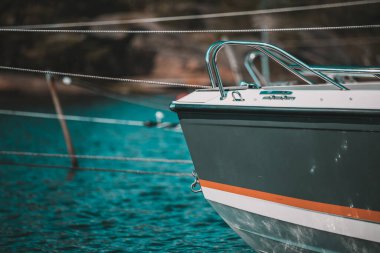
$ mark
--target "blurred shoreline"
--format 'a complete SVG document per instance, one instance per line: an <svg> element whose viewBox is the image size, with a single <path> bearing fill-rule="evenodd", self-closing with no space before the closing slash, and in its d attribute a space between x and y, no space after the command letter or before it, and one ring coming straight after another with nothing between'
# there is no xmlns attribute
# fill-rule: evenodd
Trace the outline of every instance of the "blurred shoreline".
<svg viewBox="0 0 380 253"><path fill-rule="evenodd" d="M59 95L66 96L90 96L95 93L99 95L111 93L122 96L135 95L150 95L171 94L182 93L191 90L187 88L159 86L140 83L126 83L122 82L116 83L94 82L77 79L73 80L71 84L65 84L60 77L56 77L56 82ZM8 95L17 94L28 95L34 97L43 97L50 96L50 94L45 78L36 75L10 74L0 74L0 94L10 94ZM192 83L198 83L202 82L207 85L205 78L194 77L186 80ZM181 82L174 80L161 80L158 81L177 82ZM148 80L156 80L158 79L149 78Z"/></svg>

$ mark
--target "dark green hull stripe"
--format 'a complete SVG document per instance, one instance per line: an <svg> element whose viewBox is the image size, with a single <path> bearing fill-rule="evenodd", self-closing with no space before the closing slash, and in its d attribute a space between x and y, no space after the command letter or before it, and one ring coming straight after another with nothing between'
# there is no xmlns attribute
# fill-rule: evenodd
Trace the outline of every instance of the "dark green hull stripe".
<svg viewBox="0 0 380 253"><path fill-rule="evenodd" d="M212 112L235 113L243 113L266 114L287 114L310 115L330 115L353 116L380 117L380 110L362 109L352 109L330 108L314 108L280 107L270 107L248 106L242 106L220 105L184 104L178 104L172 103L170 106L171 110L178 112L184 111L191 112Z"/></svg>
<svg viewBox="0 0 380 253"><path fill-rule="evenodd" d="M198 112L180 111L179 116L184 133L194 164L200 178L209 181L290 197L324 203L376 211L380 211L380 200L378 196L380 189L379 179L380 175L380 124L379 117L365 117L361 114L356 117L334 117L323 115L318 116L286 114L273 115L267 114L248 114L244 112L226 113L221 111L215 112Z"/></svg>

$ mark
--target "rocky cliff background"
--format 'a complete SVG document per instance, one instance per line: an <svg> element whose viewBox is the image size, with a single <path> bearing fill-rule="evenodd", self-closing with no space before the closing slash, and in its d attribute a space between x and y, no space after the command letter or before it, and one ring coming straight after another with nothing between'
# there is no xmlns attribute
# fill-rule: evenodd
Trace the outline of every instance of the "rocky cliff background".
<svg viewBox="0 0 380 253"><path fill-rule="evenodd" d="M170 35L140 34L104 34L20 33L2 32L0 36L0 65L40 69L47 69L65 72L81 73L166 81L173 81L202 84L209 83L204 62L204 54L211 43L221 38L223 34L174 34ZM11 26L88 21L115 20L225 12L238 11L327 3L332 1L297 0L255 1L230 0L222 1L200 1L168 0L158 1L136 0L132 1L118 0L76 1L72 0L60 1L53 0L33 1L1 0L0 5L0 26ZM95 27L79 27L85 29L165 30L174 29L188 30L193 29L230 29L263 28L330 26L373 24L380 23L379 13L380 4L263 15L152 23ZM267 34L265 41L281 47L310 64L327 65L354 65L373 66L380 65L380 52L379 48L380 36L378 28L363 30L318 31L310 32L272 32ZM259 33L225 34L229 39L263 41L263 35ZM234 78L225 56L220 58L222 72L225 81L233 83ZM234 49L236 59L241 62L248 49ZM9 76L14 74L1 71L0 75L8 74L8 79L0 79L0 85L9 82ZM242 76L246 75L241 65Z"/></svg>

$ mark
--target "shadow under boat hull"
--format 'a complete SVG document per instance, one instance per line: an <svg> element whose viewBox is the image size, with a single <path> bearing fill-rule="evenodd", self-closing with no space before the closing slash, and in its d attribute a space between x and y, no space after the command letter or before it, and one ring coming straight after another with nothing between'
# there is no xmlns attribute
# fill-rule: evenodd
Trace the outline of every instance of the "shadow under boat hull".
<svg viewBox="0 0 380 253"><path fill-rule="evenodd" d="M380 185L377 181L380 177L380 117L378 111L342 110L314 110L310 109L298 111L295 107L288 111L284 107L279 111L274 108L263 110L252 107L241 110L237 107L211 107L200 105L186 105L176 104L174 110L178 113L182 127L205 197L228 224L255 250L286 252L331 251L342 252L356 250L363 252L380 252L380 200L378 196Z"/></svg>

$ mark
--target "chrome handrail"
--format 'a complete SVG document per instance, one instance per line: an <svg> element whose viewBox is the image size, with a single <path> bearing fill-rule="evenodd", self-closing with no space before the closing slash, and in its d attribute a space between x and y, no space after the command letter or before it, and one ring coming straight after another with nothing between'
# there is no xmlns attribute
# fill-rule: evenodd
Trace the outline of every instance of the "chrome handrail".
<svg viewBox="0 0 380 253"><path fill-rule="evenodd" d="M353 68L355 67L339 67L319 66L309 66L313 69L324 73L329 73L335 75L351 76L356 77L362 76L367 77L377 77L377 79L380 72L380 67L371 67L365 68L359 67ZM298 66L294 66L295 69Z"/></svg>
<svg viewBox="0 0 380 253"><path fill-rule="evenodd" d="M258 52L252 52L248 54L247 54L244 60L244 65L249 74L252 78L254 82L260 86L265 85L266 85L268 80L266 80L266 79L256 67L254 63L255 59L257 59L258 56L262 57L262 53Z"/></svg>
<svg viewBox="0 0 380 253"><path fill-rule="evenodd" d="M303 74L289 66L290 65L286 63L282 60L285 59L294 63L297 67L302 68L313 73L315 75L329 83L333 84L342 90L350 90L342 84L336 82L332 79L326 75L309 67L307 64L296 58L285 51L277 47L270 44L262 43L258 42L238 41L217 41L211 45L207 51L205 59L212 87L218 87L221 94L221 99L226 98L227 94L224 88L217 65L217 57L220 50L226 45L242 45L255 48L257 50L266 55L286 69L290 72L303 80L309 84L315 84L303 75ZM280 55L282 59L274 54Z"/></svg>
<svg viewBox="0 0 380 253"><path fill-rule="evenodd" d="M321 72L328 75L334 78L345 77L373 77L380 78L380 67L361 67L339 66L317 66L309 65L310 68L316 71ZM260 72L255 66L254 61L258 56L262 56L262 53L259 51L252 51L246 55L244 62L244 66L255 83L256 82L260 84L267 82ZM309 76L314 74L301 69L298 65L289 65L289 67L301 72L304 76Z"/></svg>

